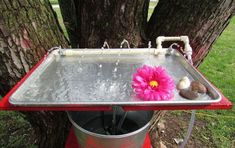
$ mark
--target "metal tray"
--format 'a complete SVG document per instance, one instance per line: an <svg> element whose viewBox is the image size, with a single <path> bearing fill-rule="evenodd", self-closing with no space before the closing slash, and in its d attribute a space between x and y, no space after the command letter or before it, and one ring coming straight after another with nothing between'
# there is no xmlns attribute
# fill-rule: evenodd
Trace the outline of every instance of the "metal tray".
<svg viewBox="0 0 235 148"><path fill-rule="evenodd" d="M59 49L52 51L40 65L35 70L10 97L9 102L14 105L27 106L39 106L43 105L52 106L75 105L119 105L123 106L128 105L142 105L146 106L167 105L189 105L208 104L221 101L221 97L215 88L176 50L161 49L161 50L150 48L144 48L140 49ZM131 88L132 75L139 66L140 68L143 64L155 66L163 66L176 83L184 76L188 76L190 80L198 80L206 86L211 95L205 94L201 95L197 100L188 100L179 96L178 90L174 90L174 99L170 101L143 101L134 97L132 86Z"/></svg>

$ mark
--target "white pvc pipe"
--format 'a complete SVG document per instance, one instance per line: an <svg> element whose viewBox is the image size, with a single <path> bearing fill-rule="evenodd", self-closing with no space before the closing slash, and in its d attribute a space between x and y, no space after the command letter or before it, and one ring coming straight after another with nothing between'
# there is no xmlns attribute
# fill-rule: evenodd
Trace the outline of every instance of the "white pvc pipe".
<svg viewBox="0 0 235 148"><path fill-rule="evenodd" d="M180 41L184 42L184 52L187 58L190 62L191 64L192 62L192 57L191 59L192 53L192 49L189 43L189 39L188 36L185 36L171 37L160 36L156 39L157 49L162 49L162 42L167 41Z"/></svg>
<svg viewBox="0 0 235 148"><path fill-rule="evenodd" d="M167 41L183 41L185 45L189 45L190 47L189 43L189 39L188 36L184 36L172 37L159 36L156 40L157 45L157 49L162 49L162 42Z"/></svg>
<svg viewBox="0 0 235 148"><path fill-rule="evenodd" d="M147 53L155 53L155 49L153 48L140 48L136 49L132 48L128 49L130 48L118 48L114 49L61 49L60 51L60 55L68 56L81 55L95 55L93 54L101 55L118 54L139 54L144 53L142 54ZM161 50L163 51L158 51L160 54L160 52L164 52L166 50Z"/></svg>

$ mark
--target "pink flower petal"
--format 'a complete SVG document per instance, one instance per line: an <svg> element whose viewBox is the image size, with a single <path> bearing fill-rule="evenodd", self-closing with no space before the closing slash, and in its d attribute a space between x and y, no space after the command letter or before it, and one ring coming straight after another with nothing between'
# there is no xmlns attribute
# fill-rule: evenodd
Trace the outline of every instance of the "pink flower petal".
<svg viewBox="0 0 235 148"><path fill-rule="evenodd" d="M134 92L136 93L138 98L148 101L149 100L153 100L157 101L164 100L169 100L173 98L173 91L175 88L174 80L169 76L164 68L160 66L156 67L146 66L148 65L143 65L142 67L137 69L136 73L133 74L132 87L134 88ZM158 86L150 86L150 81L156 81L158 82Z"/></svg>
<svg viewBox="0 0 235 148"><path fill-rule="evenodd" d="M138 75L135 77L136 81L140 82L144 82L144 78Z"/></svg>

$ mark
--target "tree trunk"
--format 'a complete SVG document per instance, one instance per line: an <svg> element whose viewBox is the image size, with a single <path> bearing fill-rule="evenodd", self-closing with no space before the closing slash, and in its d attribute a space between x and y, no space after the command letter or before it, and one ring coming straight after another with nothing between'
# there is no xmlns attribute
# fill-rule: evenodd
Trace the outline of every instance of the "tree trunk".
<svg viewBox="0 0 235 148"><path fill-rule="evenodd" d="M147 34L150 40L154 42L157 36L174 36L185 35L189 36L190 42L193 49L193 61L195 66L198 66L206 56L215 40L216 40L228 24L233 14L235 8L235 4L234 0L200 0L196 1L192 0L160 0L158 4L155 8L153 13L148 23Z"/></svg>
<svg viewBox="0 0 235 148"><path fill-rule="evenodd" d="M120 47L120 44L124 38L129 41L131 47L138 47L143 46L144 40L146 39L145 34L145 28L147 24L148 4L150 0L131 0L133 1L125 0L118 0L114 1L104 0L93 0L95 1L87 0L80 1L72 0L68 1L64 0L60 0L60 5L62 12L66 13L63 18L66 25L67 30L77 30L77 32L72 32L73 36L70 38L73 38L77 33L79 37L78 40L79 47L84 48L99 48L103 45L104 41L107 41L111 48ZM72 15L71 13L71 7L74 8ZM70 40L72 42L75 40ZM71 43L72 45L76 43ZM76 20L73 18L76 17ZM64 4L66 1L66 5Z"/></svg>
<svg viewBox="0 0 235 148"><path fill-rule="evenodd" d="M219 1L201 0L196 1L192 0L160 0L155 8L153 13L148 23L146 34L149 39L154 45L158 36L176 36L185 35L189 36L190 44L193 49L193 55L192 55L194 66L198 67L210 50L212 45L229 23L231 18L234 14L235 6L234 0L223 0ZM157 121L153 127L152 125L151 134L151 138L154 143L153 147L160 147L160 140L159 136L161 135L157 128ZM163 117L164 113L160 115ZM159 118L156 119L160 120Z"/></svg>
<svg viewBox="0 0 235 148"><path fill-rule="evenodd" d="M124 39L128 40L132 47L140 47L145 46L149 37L154 44L156 36L165 35L189 35L194 52L193 59L196 66L201 62L208 52L211 45L220 34L228 23L234 8L233 0L209 1L198 0L195 4L195 0L161 0L155 9L153 15L147 23L148 8L149 0L116 0L112 1L108 0L68 0L60 0L60 3L65 2L70 3L73 8L69 7L62 7L62 13L68 12L73 14L69 17L74 17L73 13L75 13L75 17L71 23L69 21L73 19L64 19L66 28L72 27L69 34L72 46L76 47L78 43L80 47L89 48L100 48L105 40L106 40L112 48L120 46L120 42ZM13 1L4 0L0 0L0 94L4 95L51 47L60 45L67 46L66 40L59 29L49 4L41 1L11 0ZM39 147L63 147L65 137L68 123L63 112L42 112L29 112L25 113L30 122L39 136ZM157 113L156 116L163 116L163 113ZM70 34L74 35L72 40Z"/></svg>
<svg viewBox="0 0 235 148"><path fill-rule="evenodd" d="M78 29L78 20L79 22L78 18L77 20L78 10L75 8L78 7L79 1L69 0L58 0L61 12L63 19L64 24L67 31L70 42L71 47L74 48L78 48L79 42L79 34L80 36Z"/></svg>
<svg viewBox="0 0 235 148"><path fill-rule="evenodd" d="M32 67L36 63L40 60L50 47L62 45L62 46L66 47L67 43L64 36L59 29L58 24L53 15L51 7L48 2L38 1L14 0L15 1L0 0L0 95L4 96ZM42 111L40 112L24 112L28 120L34 128L38 138L38 143L39 147L63 147L65 137L67 133L67 127L68 123L64 112L46 112Z"/></svg>

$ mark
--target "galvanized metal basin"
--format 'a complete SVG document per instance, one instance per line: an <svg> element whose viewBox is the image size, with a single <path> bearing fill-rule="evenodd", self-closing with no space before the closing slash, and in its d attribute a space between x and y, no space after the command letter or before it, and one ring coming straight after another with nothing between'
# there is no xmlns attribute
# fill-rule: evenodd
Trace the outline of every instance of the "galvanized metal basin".
<svg viewBox="0 0 235 148"><path fill-rule="evenodd" d="M148 130L150 123L149 123L153 115L153 111L128 111L125 117L125 112L119 109L116 113L116 124L115 131L112 124L113 120L113 111L107 112L101 112L103 111L95 112L91 111L87 112L68 112L68 116L74 128L79 145L79 147L84 148L141 148L144 142L146 134ZM123 118L124 121L122 125L119 129L118 125Z"/></svg>

